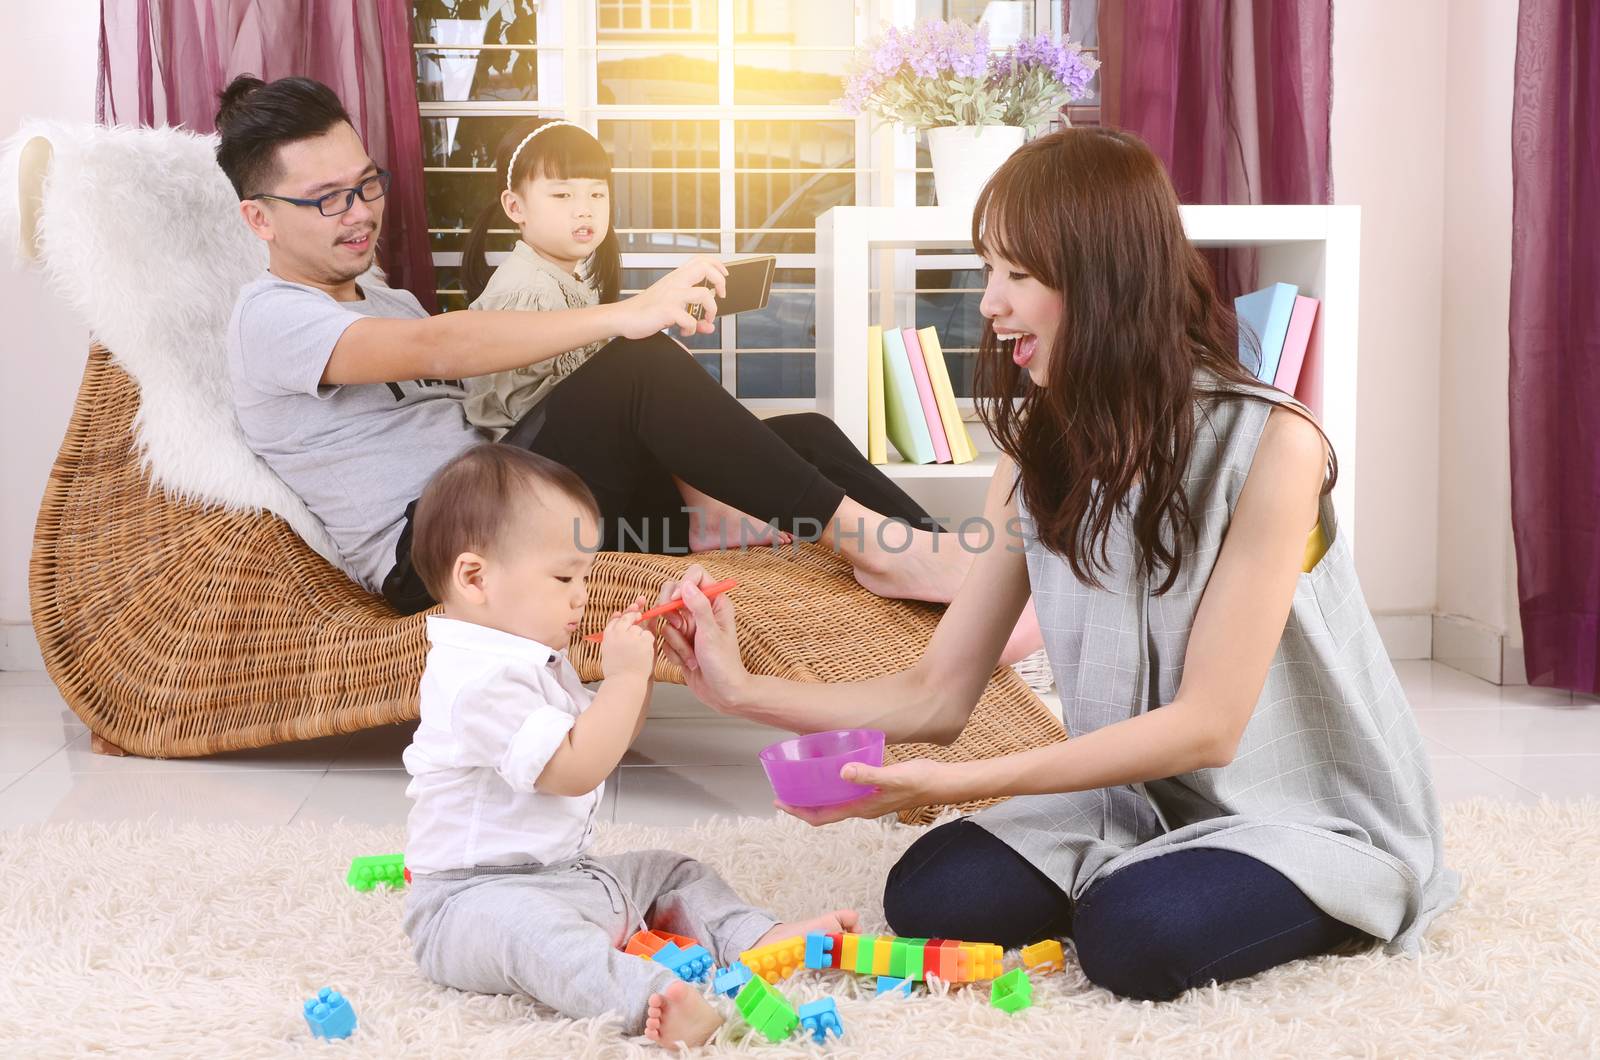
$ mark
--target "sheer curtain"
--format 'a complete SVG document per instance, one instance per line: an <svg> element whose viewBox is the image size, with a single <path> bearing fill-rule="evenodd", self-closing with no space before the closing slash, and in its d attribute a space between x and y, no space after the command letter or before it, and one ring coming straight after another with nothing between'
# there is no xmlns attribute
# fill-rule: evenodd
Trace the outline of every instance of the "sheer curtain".
<svg viewBox="0 0 1600 1060"><path fill-rule="evenodd" d="M1165 162L1182 202L1198 204L1331 203L1330 135L1332 0L1097 0L1097 29L1101 53L1102 123L1138 133ZM1254 255L1231 253L1215 259L1226 294L1238 294L1254 285ZM1068 0L1069 24L1080 3Z"/></svg>
<svg viewBox="0 0 1600 1060"><path fill-rule="evenodd" d="M235 75L248 72L268 80L294 75L310 77L329 85L340 97L374 160L393 174L378 257L392 285L409 289L430 312L437 308L423 192L423 162L408 0L102 0L97 115L102 124L180 125L197 132L213 132L217 93Z"/></svg>
<svg viewBox="0 0 1600 1060"><path fill-rule="evenodd" d="M1518 568L1518 588L1529 683L1600 693L1600 362L1600 4L1552 0L1522 0L1519 12L1512 133L1513 202L1509 388L1512 512Z"/></svg>

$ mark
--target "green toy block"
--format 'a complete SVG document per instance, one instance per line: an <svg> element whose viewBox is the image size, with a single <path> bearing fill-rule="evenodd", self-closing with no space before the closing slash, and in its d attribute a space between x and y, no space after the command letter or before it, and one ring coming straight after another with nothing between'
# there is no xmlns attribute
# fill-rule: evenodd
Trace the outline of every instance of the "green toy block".
<svg viewBox="0 0 1600 1060"><path fill-rule="evenodd" d="M381 883L395 889L405 885L404 854L384 855L362 856L354 858L347 876L347 883L357 891L368 892Z"/></svg>
<svg viewBox="0 0 1600 1060"><path fill-rule="evenodd" d="M754 976L740 991L735 1000L736 1007L746 1022L772 1042L780 1042L790 1038L799 1023L798 1011L785 997L759 976Z"/></svg>
<svg viewBox="0 0 1600 1060"><path fill-rule="evenodd" d="M863 935L858 943L856 954L856 965L853 971L862 974L873 974L875 952L880 940L877 936Z"/></svg>
<svg viewBox="0 0 1600 1060"><path fill-rule="evenodd" d="M915 982L924 980L924 948L928 940L920 938L904 940L908 948L907 952L908 956L904 973L905 977Z"/></svg>
<svg viewBox="0 0 1600 1060"><path fill-rule="evenodd" d="M991 989L991 1002L995 1007L1012 1014L1031 1006L1032 986L1024 968L1016 968L995 979Z"/></svg>

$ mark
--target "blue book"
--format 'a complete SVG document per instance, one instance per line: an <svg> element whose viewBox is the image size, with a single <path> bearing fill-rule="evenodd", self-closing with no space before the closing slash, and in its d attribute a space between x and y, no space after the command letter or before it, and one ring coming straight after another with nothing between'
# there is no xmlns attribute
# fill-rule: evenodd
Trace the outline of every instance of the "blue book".
<svg viewBox="0 0 1600 1060"><path fill-rule="evenodd" d="M1260 351L1260 360L1254 370L1258 379L1270 385L1274 382L1298 291L1296 284L1276 283L1267 287L1235 298L1235 307L1240 326L1239 353L1242 363L1250 364L1249 344L1245 331L1247 326L1256 338Z"/></svg>
<svg viewBox="0 0 1600 1060"><path fill-rule="evenodd" d="M882 330L885 390L886 434L906 462L921 464L934 463L935 454L929 428L901 332L893 327Z"/></svg>

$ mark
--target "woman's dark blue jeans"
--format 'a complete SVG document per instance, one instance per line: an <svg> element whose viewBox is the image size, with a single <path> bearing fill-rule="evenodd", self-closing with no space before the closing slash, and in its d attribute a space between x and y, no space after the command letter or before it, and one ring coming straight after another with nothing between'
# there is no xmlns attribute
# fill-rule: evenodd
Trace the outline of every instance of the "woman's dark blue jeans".
<svg viewBox="0 0 1600 1060"><path fill-rule="evenodd" d="M902 937L937 937L996 942L1009 949L1052 937L1073 938L1084 974L1092 982L1122 997L1168 1001L1193 987L1247 977L1292 960L1322 954L1368 936L1321 911L1281 873L1255 858L1229 850L1190 848L1141 861L1096 881L1075 904L1059 887L1012 848L967 818L932 829L915 841L889 873L884 892L885 915L892 930Z"/></svg>

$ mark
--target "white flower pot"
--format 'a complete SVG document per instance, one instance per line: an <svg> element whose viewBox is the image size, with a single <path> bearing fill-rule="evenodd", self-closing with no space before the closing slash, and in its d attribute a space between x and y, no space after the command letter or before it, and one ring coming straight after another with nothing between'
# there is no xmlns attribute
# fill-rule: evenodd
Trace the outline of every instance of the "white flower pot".
<svg viewBox="0 0 1600 1060"><path fill-rule="evenodd" d="M1004 161L1025 142L1025 128L1011 126L967 126L935 127L927 130L934 177L937 203L942 206L973 206L983 186Z"/></svg>

